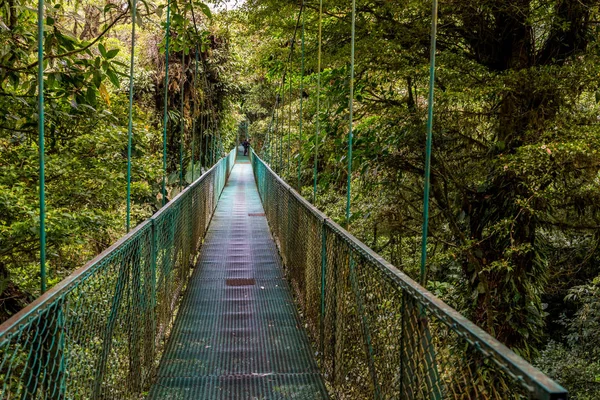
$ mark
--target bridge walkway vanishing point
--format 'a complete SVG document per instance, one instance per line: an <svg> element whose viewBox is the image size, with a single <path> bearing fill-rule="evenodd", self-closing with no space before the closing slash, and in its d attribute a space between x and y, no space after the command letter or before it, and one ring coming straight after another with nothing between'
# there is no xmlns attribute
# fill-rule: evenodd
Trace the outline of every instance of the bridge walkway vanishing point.
<svg viewBox="0 0 600 400"><path fill-rule="evenodd" d="M307 399L327 399L325 387L312 353L310 345L283 274L280 255L271 236L252 172L248 157L238 156L238 161L221 196L201 250L200 259L187 287L171 336L160 365L157 380L150 393L149 399L276 399L280 398Z"/></svg>

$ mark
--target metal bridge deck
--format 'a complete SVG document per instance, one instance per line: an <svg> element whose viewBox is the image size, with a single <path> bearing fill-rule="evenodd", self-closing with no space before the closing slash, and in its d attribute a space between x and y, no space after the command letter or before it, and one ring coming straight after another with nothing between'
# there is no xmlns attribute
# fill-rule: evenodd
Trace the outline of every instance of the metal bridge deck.
<svg viewBox="0 0 600 400"><path fill-rule="evenodd" d="M149 395L149 399L327 399L324 383L313 357L310 345L282 272L281 260L269 230L253 177L252 168L246 157L239 157L222 195L206 236L199 263L190 281L159 369L158 378Z"/></svg>

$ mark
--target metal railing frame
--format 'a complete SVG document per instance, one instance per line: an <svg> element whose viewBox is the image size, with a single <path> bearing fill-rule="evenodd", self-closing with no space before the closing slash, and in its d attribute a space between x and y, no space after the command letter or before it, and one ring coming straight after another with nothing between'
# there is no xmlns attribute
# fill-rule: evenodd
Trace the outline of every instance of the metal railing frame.
<svg viewBox="0 0 600 400"><path fill-rule="evenodd" d="M332 220L305 199L280 177L252 150L251 155L255 177L263 205L267 200L262 189L264 185L264 174L258 171L257 165L261 165L290 195L356 252L362 255L381 270L389 280L442 322L450 329L454 331L486 358L490 359L502 370L517 382L521 383L529 393L531 399L542 400L567 400L567 391L562 387L496 339L438 298L404 273L388 262L363 243ZM281 243L277 242L285 262L285 249L281 250ZM273 221L268 221L273 233L276 237L275 229L272 225ZM323 249L321 257L325 257Z"/></svg>
<svg viewBox="0 0 600 400"><path fill-rule="evenodd" d="M208 212L207 223L201 230L202 237L193 237L190 264L195 264L204 235L216 208L218 201L237 158L237 149L233 149L228 155L222 158L151 217L137 226L111 246L0 325L0 398L33 398L56 399L69 397L68 388L73 384L70 380L67 356L69 344L68 315L63 308L65 303L78 301L67 296L97 274L101 274L109 259L129 250L134 241L139 241L142 234L149 235L152 255L151 271L140 271L139 276L123 269L132 268L129 262L122 262L112 303L121 308L117 296L123 296L118 287L122 284L121 275L131 275L139 286L143 274L151 274L153 286L150 290L154 298L146 311L153 315L147 319L156 321L158 281L156 267L158 240L158 221L176 208L194 204L199 208L198 202L192 198L195 189L206 180L210 180L210 203L205 199L200 203L205 209L199 212ZM78 383L92 388L86 396L93 398L104 398L102 391L104 372L112 343L103 337L102 355L95 354L89 358L101 367L95 371L95 378ZM166 326L152 336L153 343L145 343L146 347L153 349L157 341L166 339L171 326ZM131 398L138 398L147 389L128 383L133 386L127 389ZM115 319L112 311L103 330L110 333L114 329ZM160 353L153 352L155 360L144 360L152 365L154 376ZM36 353L48 353L47 342L56 360L49 360L49 356ZM123 371L127 379L135 376L135 371ZM138 296L142 288L128 288ZM180 288L185 288L186 281L181 281ZM132 332L131 335L142 335L144 332ZM25 354L28 360L19 360ZM143 352L147 349L136 349ZM34 342L38 348L34 350ZM133 364L130 360L130 370ZM12 392L16 387L17 393Z"/></svg>

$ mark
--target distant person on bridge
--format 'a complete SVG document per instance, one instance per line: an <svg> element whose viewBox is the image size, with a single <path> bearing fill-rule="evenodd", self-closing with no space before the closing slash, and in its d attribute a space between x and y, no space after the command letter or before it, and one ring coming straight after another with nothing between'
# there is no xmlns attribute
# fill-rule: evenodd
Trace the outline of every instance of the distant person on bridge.
<svg viewBox="0 0 600 400"><path fill-rule="evenodd" d="M250 146L250 141L247 139L242 142L242 146L244 147L244 156L248 155L248 150Z"/></svg>

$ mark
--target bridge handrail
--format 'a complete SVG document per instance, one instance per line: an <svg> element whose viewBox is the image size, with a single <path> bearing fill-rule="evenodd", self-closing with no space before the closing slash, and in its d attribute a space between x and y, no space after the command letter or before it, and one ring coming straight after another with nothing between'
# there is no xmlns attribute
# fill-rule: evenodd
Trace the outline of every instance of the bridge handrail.
<svg viewBox="0 0 600 400"><path fill-rule="evenodd" d="M180 293L184 289L192 263L238 153L234 149L178 194L151 217L137 226L115 243L0 325L0 398L103 398L108 395L114 398L138 398L151 384L157 368L162 345L168 334L173 321ZM108 300L103 304L94 302L81 306L88 300L77 296L82 294L93 296L115 280L114 293L110 288L104 299L98 294L98 300ZM98 328L109 335L110 341L98 335L79 334L79 324L84 328L86 316L90 325L99 320L101 326L86 326L91 330ZM142 332L123 332L118 340L127 342L129 350L119 353L122 343L116 343L119 322L130 327L137 326ZM77 367L86 370L87 375L69 366L69 362L81 362ZM114 278L102 282L102 273L109 276L112 271ZM111 307L108 314L101 307ZM129 314L120 309L126 306ZM129 366L123 359L129 357Z"/></svg>
<svg viewBox="0 0 600 400"><path fill-rule="evenodd" d="M352 249L351 253L360 255L381 272L383 277L417 302L419 318L426 317L424 311L437 319L462 339L485 359L493 361L503 372L524 389L530 398L544 400L564 400L568 397L566 390L514 352L430 292L384 259L367 246L312 205L280 177L252 150L252 160L261 198L265 207L270 226L276 238L286 265L288 269L295 267L287 264L294 263L288 252L289 241L294 239L280 233L286 231L274 225L281 224L281 220L288 224L287 232L289 236L290 216L280 216L278 212L269 213L269 194L265 190L265 171L288 195L288 214L290 211L290 198L308 211L321 223ZM321 351L324 344L319 342L327 340L313 335ZM282 193L278 190L278 202L285 202ZM298 283L292 278L292 286L299 287ZM310 310L304 309L304 315L311 315ZM373 388L377 399L376 382ZM351 264L354 256L350 254L349 259ZM297 293L298 297L303 297L304 293ZM372 371L377 369L371 366ZM436 391L430 388L431 393ZM319 319L319 324L324 323ZM371 377L375 374L371 371ZM335 382L331 382L334 388ZM326 364L327 360L321 362Z"/></svg>

